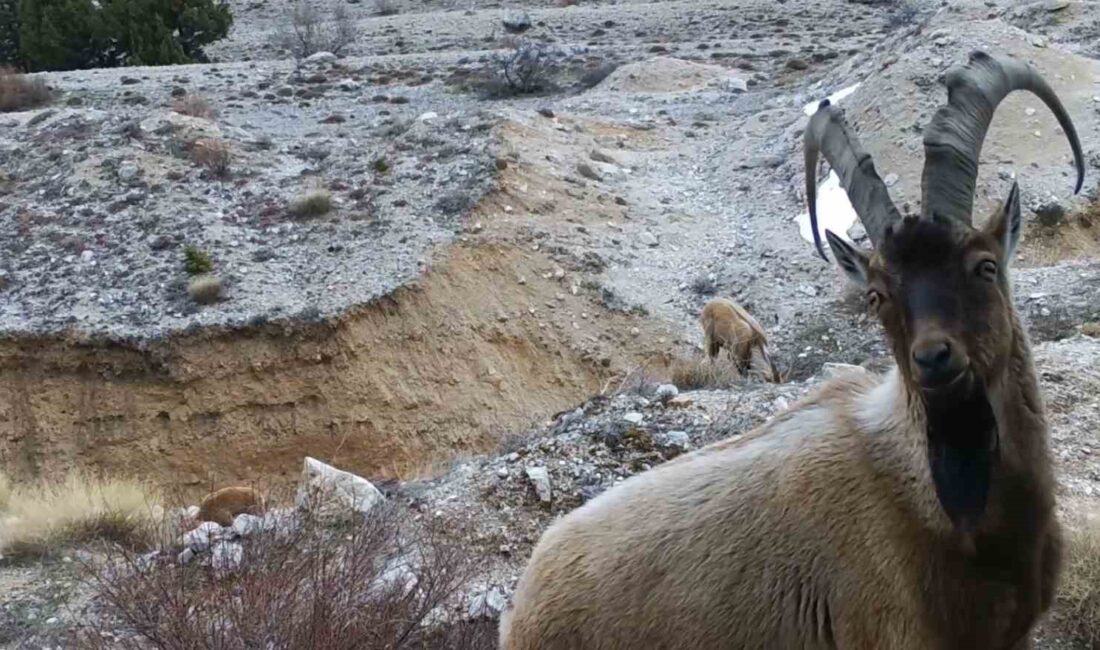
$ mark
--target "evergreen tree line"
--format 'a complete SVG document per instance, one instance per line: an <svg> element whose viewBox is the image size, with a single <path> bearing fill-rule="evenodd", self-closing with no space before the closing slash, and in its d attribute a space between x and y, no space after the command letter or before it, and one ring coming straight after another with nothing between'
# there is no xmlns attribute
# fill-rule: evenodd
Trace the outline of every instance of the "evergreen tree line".
<svg viewBox="0 0 1100 650"><path fill-rule="evenodd" d="M128 65L162 65L201 62L207 61L202 48L208 44L225 37L232 23L232 16L226 0L0 0L0 64L28 71L84 69Z"/></svg>

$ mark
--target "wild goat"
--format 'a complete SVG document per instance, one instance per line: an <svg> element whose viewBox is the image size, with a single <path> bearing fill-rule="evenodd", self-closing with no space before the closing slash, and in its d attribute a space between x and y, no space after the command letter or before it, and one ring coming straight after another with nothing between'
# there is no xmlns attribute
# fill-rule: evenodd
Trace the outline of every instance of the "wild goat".
<svg viewBox="0 0 1100 650"><path fill-rule="evenodd" d="M829 232L826 237L841 268L863 288L891 343L896 366L883 377L840 376L754 432L716 443L625 481L572 512L546 531L527 566L500 630L504 650L804 648L1017 650L1030 647L1031 627L1051 602L1060 568L1061 532L1053 511L1053 474L1047 427L1028 340L1013 306L1007 271L1021 228L1018 186L983 228L972 226L972 203L980 150L995 108L1009 92L1026 88L1052 109L1073 148L1079 192L1085 171L1076 131L1060 101L1045 81L1026 63L976 52L947 74L948 100L926 127L922 214L901 217L869 157L839 111L823 101L804 132L808 202L816 233L815 176L819 150L838 174L876 249L869 254Z"/></svg>
<svg viewBox="0 0 1100 650"><path fill-rule="evenodd" d="M196 518L199 522L212 521L224 526L230 526L238 515L245 513L255 515L262 514L265 506L262 494L253 488L249 487L226 487L209 494L201 502L199 512Z"/></svg>
<svg viewBox="0 0 1100 650"><path fill-rule="evenodd" d="M704 331L704 347L707 357L713 361L724 346L729 360L735 364L739 372L743 374L751 369L754 351L759 350L763 361L768 365L769 381L780 382L779 374L768 352L766 333L757 320L740 305L728 299L717 298L707 302L702 311L700 322Z"/></svg>

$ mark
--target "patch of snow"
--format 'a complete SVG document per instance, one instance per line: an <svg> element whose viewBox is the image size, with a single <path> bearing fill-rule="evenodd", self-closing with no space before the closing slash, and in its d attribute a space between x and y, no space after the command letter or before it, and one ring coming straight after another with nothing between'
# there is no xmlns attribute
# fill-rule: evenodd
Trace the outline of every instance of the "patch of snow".
<svg viewBox="0 0 1100 650"><path fill-rule="evenodd" d="M825 229L829 230L845 239L850 241L846 231L857 222L857 215L835 172L830 171L829 175L819 187L817 196L818 230L823 246L827 246L826 242ZM812 244L813 239L808 210L800 214L797 219L801 237Z"/></svg>
<svg viewBox="0 0 1100 650"><path fill-rule="evenodd" d="M861 84L858 81L857 83L837 91L827 97L831 104L836 104L856 91ZM815 100L808 103L804 106L804 113L808 116L812 116L816 111L821 100Z"/></svg>

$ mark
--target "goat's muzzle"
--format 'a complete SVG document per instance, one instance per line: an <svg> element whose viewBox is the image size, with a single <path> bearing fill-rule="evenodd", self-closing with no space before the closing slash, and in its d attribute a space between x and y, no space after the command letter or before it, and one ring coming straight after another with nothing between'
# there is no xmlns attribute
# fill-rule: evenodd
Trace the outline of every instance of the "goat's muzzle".
<svg viewBox="0 0 1100 650"><path fill-rule="evenodd" d="M922 388L927 391L940 391L951 387L965 376L969 367L969 360L964 350L947 336L941 335L932 335L918 338L911 347L911 355L916 376Z"/></svg>

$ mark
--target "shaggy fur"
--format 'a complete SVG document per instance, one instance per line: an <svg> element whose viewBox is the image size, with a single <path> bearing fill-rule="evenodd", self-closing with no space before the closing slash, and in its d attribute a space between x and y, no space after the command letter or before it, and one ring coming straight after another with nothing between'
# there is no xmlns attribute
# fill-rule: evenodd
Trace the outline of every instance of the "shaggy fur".
<svg viewBox="0 0 1100 650"><path fill-rule="evenodd" d="M1060 565L1061 533L1053 514L1052 475L1047 429L1027 339L1014 311L1006 273L1019 222L1019 200L1011 200L983 231L907 221L873 257L830 239L839 262L868 289L893 346L898 366L883 377L840 377L762 427L744 436L716 443L627 480L564 517L543 534L501 624L502 650L769 649L1017 650L1030 647L1030 630L1052 600ZM946 386L927 389L909 358L922 339L947 332L966 372ZM999 262L1000 274L985 273L989 259Z"/></svg>
<svg viewBox="0 0 1100 650"><path fill-rule="evenodd" d="M202 500L197 518L198 522L212 521L224 526L230 526L237 515L244 514L261 515L265 507L263 496L252 487L226 487L209 494Z"/></svg>
<svg viewBox="0 0 1100 650"><path fill-rule="evenodd" d="M751 369L753 353L758 349L768 368L770 381L777 382L781 379L768 351L766 334L759 322L740 305L728 299L718 298L708 301L702 311L700 322L704 332L704 347L707 357L714 361L723 347L727 356L735 365L742 374Z"/></svg>

